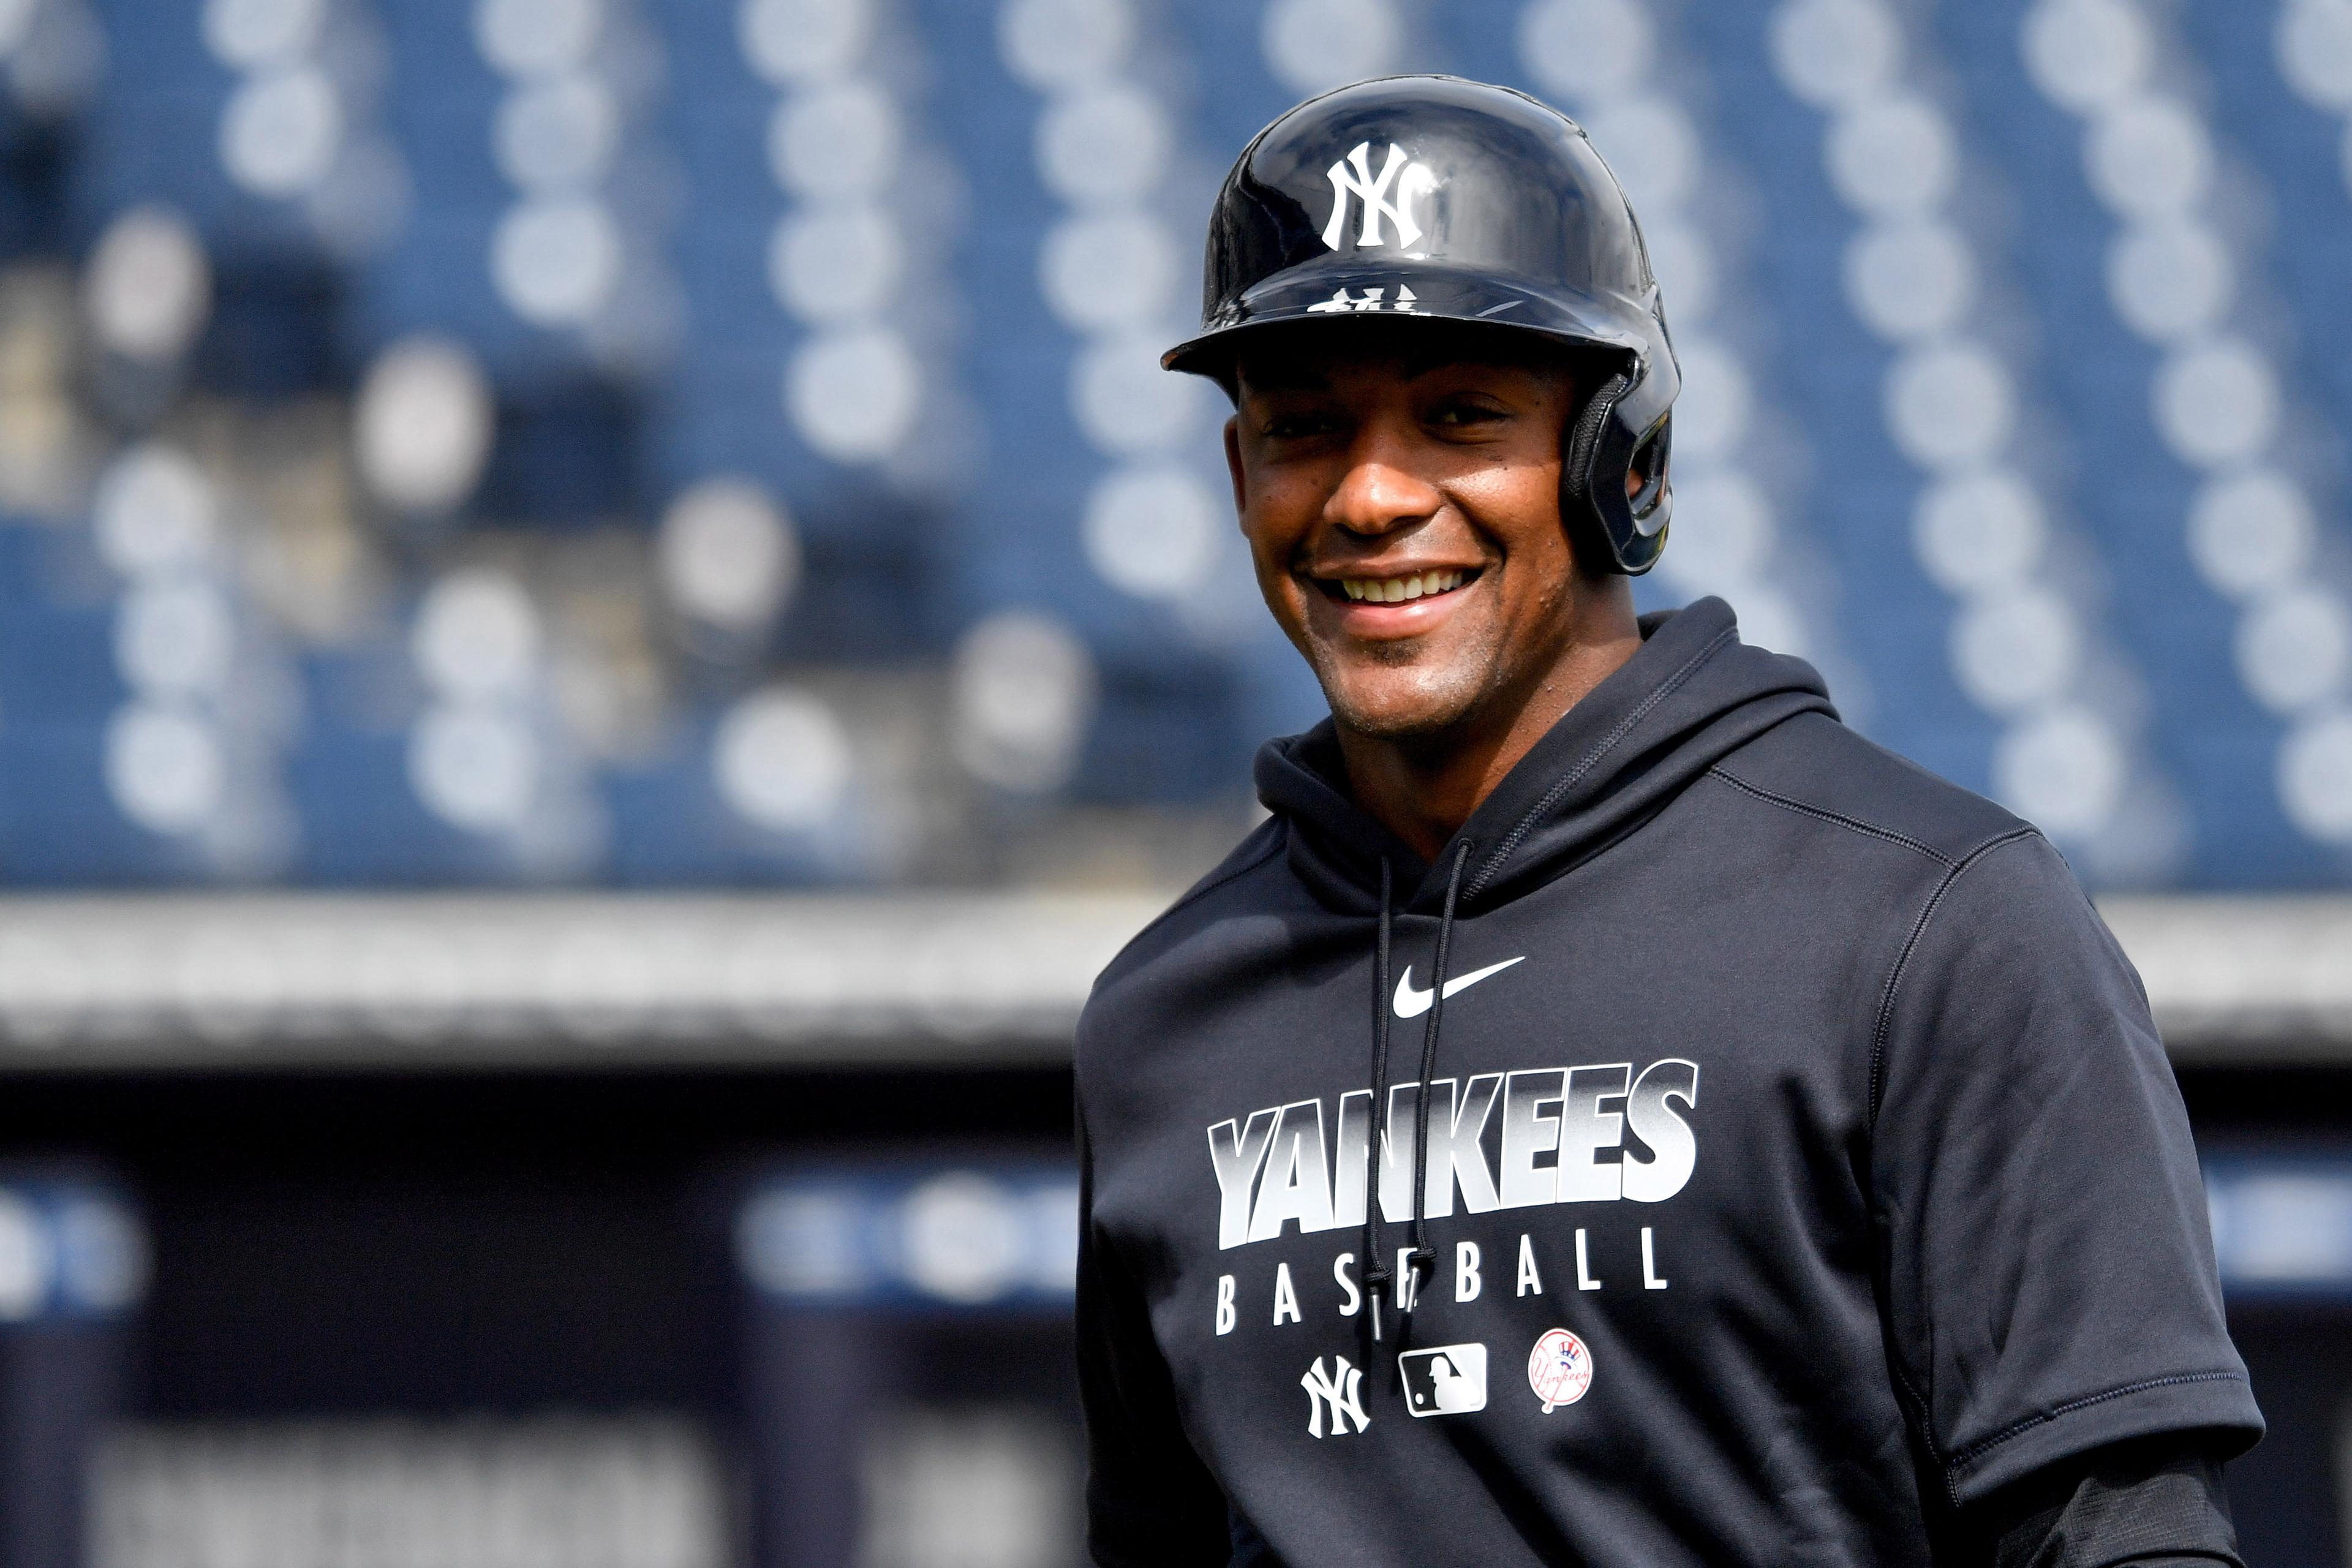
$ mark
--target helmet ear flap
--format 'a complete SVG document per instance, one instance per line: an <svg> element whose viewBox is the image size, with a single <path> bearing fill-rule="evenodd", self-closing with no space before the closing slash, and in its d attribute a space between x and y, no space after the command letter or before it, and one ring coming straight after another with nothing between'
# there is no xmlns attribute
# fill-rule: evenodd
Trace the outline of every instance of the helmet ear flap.
<svg viewBox="0 0 2352 1568"><path fill-rule="evenodd" d="M1593 466L1596 460L1601 430L1618 402L1631 386L1630 376L1622 371L1613 373L1590 397L1570 428L1564 479L1572 495L1582 497L1591 492L1594 481Z"/></svg>
<svg viewBox="0 0 2352 1568"><path fill-rule="evenodd" d="M1662 554L1672 500L1666 467L1669 448L1667 420L1664 416L1647 432L1633 433L1617 417L1619 405L1633 385L1631 376L1620 370L1594 392L1570 428L1563 471L1561 512L1573 540L1601 569L1628 575L1644 574ZM1634 494L1628 496L1627 478L1639 471L1643 481Z"/></svg>
<svg viewBox="0 0 2352 1568"><path fill-rule="evenodd" d="M1672 502L1670 477L1671 415L1661 418L1634 447L1631 470L1642 476L1641 487L1628 498L1629 510L1640 531L1646 535L1662 535L1670 518Z"/></svg>

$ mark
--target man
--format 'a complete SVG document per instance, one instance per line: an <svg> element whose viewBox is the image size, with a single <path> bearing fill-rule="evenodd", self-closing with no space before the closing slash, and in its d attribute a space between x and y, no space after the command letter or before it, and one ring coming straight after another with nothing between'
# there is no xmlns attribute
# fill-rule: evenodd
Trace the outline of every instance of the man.
<svg viewBox="0 0 2352 1568"><path fill-rule="evenodd" d="M1744 646L1720 601L1635 621L1628 583L1664 545L1675 363L1640 234L1615 183L1573 123L1520 95L1446 78L1364 82L1301 105L1260 133L1225 182L1211 229L1206 321L1166 363L1220 379L1237 405L1225 436L1236 504L1267 605L1322 681L1331 721L1262 752L1255 777L1271 818L1106 971L1081 1022L1077 1070L1086 1187L1078 1307L1093 1552L1101 1564L2235 1563L2219 1466L2262 1430L2223 1319L2186 1119L2135 975L2051 847L2030 826L1854 736L1804 663Z"/></svg>

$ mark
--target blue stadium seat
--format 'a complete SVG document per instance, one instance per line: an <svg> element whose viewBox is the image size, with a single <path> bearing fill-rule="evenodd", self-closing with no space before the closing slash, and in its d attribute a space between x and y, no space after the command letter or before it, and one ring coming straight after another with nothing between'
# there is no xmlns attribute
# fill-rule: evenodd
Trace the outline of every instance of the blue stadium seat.
<svg viewBox="0 0 2352 1568"><path fill-rule="evenodd" d="M84 719L38 719L26 715L0 729L0 884L47 889L167 885L210 879L202 856L191 842L153 835L131 822L114 805L105 778L105 726Z"/></svg>
<svg viewBox="0 0 2352 1568"><path fill-rule="evenodd" d="M364 0L334 14L382 40L381 91L360 85L349 136L394 149L411 195L404 222L374 250L342 240L305 195L257 195L223 165L222 124L253 80L207 47L201 5L90 0L108 47L97 93L64 125L31 120L0 86L0 256L78 265L115 216L153 201L188 215L212 262L212 313L185 379L231 414L232 447L289 399L347 398L380 348L418 331L459 338L487 368L498 409L496 444L458 529L372 541L395 606L477 548L548 561L614 521L651 528L688 487L721 475L756 479L790 512L803 551L801 592L777 622L716 653L670 650L668 740L650 756L590 775L597 845L558 866L508 836L457 829L426 810L409 777L410 728L425 704L404 643L387 628L302 657L306 721L283 769L299 830L291 879L334 886L522 883L548 877L631 884L859 884L890 874L877 825L855 817L797 837L751 827L720 798L709 755L724 699L786 666L933 666L982 616L1040 605L1075 628L1097 660L1098 711L1070 793L1121 805L1234 796L1256 742L1320 716L1314 681L1255 605L1223 512L1211 418L1165 454L1098 450L1073 405L1073 380L1099 335L1058 316L1040 280L1047 237L1076 211L1039 172L1040 121L1053 96L1022 80L1002 54L1006 0L921 0L880 8L880 44L854 68L885 85L906 126L909 174L878 198L925 260L898 297L859 321L904 331L919 352L925 412L904 447L879 461L828 456L788 405L789 368L829 331L780 302L769 272L778 221L801 210L769 162L777 106L809 85L768 80L746 56L737 0L615 0L609 14L658 42L663 71L624 132L614 170L653 170L667 202L621 207L629 237L676 296L668 353L616 348L608 331L527 321L492 274L498 232L520 200L492 144L512 83L482 54L476 0ZM2278 798L2283 721L2250 696L2236 665L2245 608L2203 580L2187 545L2189 500L2206 477L2168 448L2150 407L2160 353L2121 321L2107 292L2112 218L2084 175L2084 123L2035 89L2019 49L2027 0L1943 4L1906 16L1973 163L1963 202L2025 406L2012 456L2032 469L2062 540L2052 565L2148 710L2134 734L2149 778L2186 809L2189 858L2169 875L2193 886L2341 885L2352 862L2292 826ZM1769 495L1789 579L1803 578L1806 632L1873 736L1975 788L1992 787L2005 723L1963 693L1951 645L1962 602L1929 577L1912 534L1924 475L1889 436L1885 400L1898 352L1874 336L1846 296L1847 247L1859 225L1824 172L1824 117L1778 78L1769 42L1775 6L1657 4L1659 83L1694 117L1707 172L1681 216L1717 246L1720 299L1675 326L1736 349L1759 414L1742 461ZM115 574L96 560L89 529L0 519L0 884L173 883L219 875L200 847L132 826L105 793L105 726L131 696L114 663ZM2271 30L2217 0L2192 0L2165 20L2210 80L2212 131L2277 226L2245 262L2274 327L2324 536L2319 574L2340 573L2343 529L2326 451L2352 433L2352 216L2341 119L2284 90ZM1226 160L1297 96L1266 58L1267 0L1135 6L1141 32L1121 72L1165 109L1176 145L1162 184L1136 203L1178 238L1180 282L1154 332L1181 331L1192 311L1199 222ZM1142 460L1181 463L1214 493L1220 558L1194 603L1122 592L1087 554L1086 515L1103 481ZM1543 93L1520 43L1526 0L1401 5L1410 69L1447 69ZM1692 590L1669 568L1635 586L1643 608L1676 604ZM1715 521L1696 500L1675 521L1688 560ZM613 172L593 190L620 205L638 175ZM238 550L268 530L238 516L224 531Z"/></svg>

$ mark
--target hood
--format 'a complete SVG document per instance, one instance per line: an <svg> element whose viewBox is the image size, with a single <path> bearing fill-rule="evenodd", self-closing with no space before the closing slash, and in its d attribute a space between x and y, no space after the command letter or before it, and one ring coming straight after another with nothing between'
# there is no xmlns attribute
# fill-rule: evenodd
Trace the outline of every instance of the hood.
<svg viewBox="0 0 2352 1568"><path fill-rule="evenodd" d="M1265 744L1255 758L1255 776L1260 800L1285 826L1291 868L1322 903L1348 912L1377 912L1382 859L1392 868L1402 910L1434 911L1444 901L1445 872L1465 843L1470 847L1460 896L1464 911L1503 902L1560 875L1640 826L1716 762L1773 726L1804 711L1835 714L1819 674L1801 659L1741 644L1731 608L1709 596L1683 609L1641 616L1643 644L1634 656L1568 711L1504 779L1431 865L1350 799L1333 723Z"/></svg>

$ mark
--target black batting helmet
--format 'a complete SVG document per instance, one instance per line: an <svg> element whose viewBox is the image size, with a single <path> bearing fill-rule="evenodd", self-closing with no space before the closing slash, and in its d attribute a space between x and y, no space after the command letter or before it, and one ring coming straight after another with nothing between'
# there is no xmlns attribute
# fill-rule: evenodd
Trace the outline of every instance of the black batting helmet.
<svg viewBox="0 0 2352 1568"><path fill-rule="evenodd" d="M1306 101L1270 123L1245 149L1222 185L1209 228L1202 332L1163 355L1166 369L1220 373L1240 336L1272 324L1359 315L1407 316L1514 328L1595 352L1612 367L1567 432L1561 515L1569 525L1606 546L1605 565L1640 574L1658 560L1670 516L1669 416L1681 383L1645 246L1622 187L1575 122L1523 93L1444 76L1402 76L1359 82Z"/></svg>

